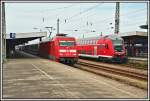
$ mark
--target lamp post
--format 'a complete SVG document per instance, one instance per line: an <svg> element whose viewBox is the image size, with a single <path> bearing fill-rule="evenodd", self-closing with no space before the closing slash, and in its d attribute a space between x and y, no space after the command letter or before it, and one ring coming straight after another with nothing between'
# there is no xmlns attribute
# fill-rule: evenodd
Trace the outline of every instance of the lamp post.
<svg viewBox="0 0 150 101"><path fill-rule="evenodd" d="M45 27L49 32L49 39L50 37L53 29L54 30L56 29L52 27L51 27ZM50 29L49 30L49 28L50 28Z"/></svg>
<svg viewBox="0 0 150 101"><path fill-rule="evenodd" d="M113 32L114 26L113 28L113 23L109 23L110 27L110 30L113 34L112 30Z"/></svg>
<svg viewBox="0 0 150 101"><path fill-rule="evenodd" d="M2 2L2 41L3 39L2 43L3 41L2 47L3 45L2 50L2 54L3 62L6 61L6 28L5 15L5 4L6 3Z"/></svg>

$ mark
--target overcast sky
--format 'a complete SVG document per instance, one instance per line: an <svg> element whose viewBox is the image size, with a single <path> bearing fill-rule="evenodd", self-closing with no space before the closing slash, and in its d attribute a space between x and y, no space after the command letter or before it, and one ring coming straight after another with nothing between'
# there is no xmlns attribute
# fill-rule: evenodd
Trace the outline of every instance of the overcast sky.
<svg viewBox="0 0 150 101"><path fill-rule="evenodd" d="M54 27L56 30L57 26L57 22L56 22L59 17L60 21L60 32L62 33L66 33L70 35L79 38L81 38L84 33L85 37L96 36L100 35L101 31L104 34L112 34L115 30L111 28L114 27L115 7L115 3L6 3L6 31L8 35L11 32L19 33L26 32L35 32L42 30L42 31L46 31L48 30L43 27L47 26ZM140 25L146 24L147 18L147 3L121 3L120 6L120 33L134 31L146 31L144 30L139 28ZM55 29L52 34L52 36L53 36L57 33ZM35 27L41 29L33 29ZM93 30L97 32L91 32L89 31L94 31ZM79 31L74 31L74 30L78 30Z"/></svg>

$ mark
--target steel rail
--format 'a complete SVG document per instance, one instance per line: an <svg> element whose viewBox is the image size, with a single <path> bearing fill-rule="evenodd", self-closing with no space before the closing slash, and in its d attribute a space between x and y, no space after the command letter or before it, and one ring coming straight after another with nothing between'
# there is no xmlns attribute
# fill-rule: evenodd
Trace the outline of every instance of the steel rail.
<svg viewBox="0 0 150 101"><path fill-rule="evenodd" d="M144 74L142 74L128 70L129 71L125 70L116 68L113 68L109 66L105 66L97 64L95 64L84 62L78 61L77 65L78 63L78 65L87 66L89 68L97 69L98 70L102 70L106 72L108 72L113 74L122 75L120 76L124 75L123 76L131 77L136 79L145 80L147 81L148 80L148 76Z"/></svg>

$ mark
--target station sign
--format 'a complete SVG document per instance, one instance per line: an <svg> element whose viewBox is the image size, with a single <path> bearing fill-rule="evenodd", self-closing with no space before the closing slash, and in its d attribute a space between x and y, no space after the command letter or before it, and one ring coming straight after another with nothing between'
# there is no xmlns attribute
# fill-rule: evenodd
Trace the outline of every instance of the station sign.
<svg viewBox="0 0 150 101"><path fill-rule="evenodd" d="M16 37L16 33L10 33L10 38L15 38Z"/></svg>

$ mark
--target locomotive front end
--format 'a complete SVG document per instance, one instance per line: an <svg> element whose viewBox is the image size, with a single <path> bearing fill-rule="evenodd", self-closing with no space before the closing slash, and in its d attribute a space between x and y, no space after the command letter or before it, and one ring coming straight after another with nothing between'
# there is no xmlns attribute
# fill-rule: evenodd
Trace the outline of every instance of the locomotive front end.
<svg viewBox="0 0 150 101"><path fill-rule="evenodd" d="M76 42L74 38L68 38L66 39L60 40L59 43L59 61L65 63L69 64L73 64L77 62L78 60L78 56L77 51Z"/></svg>
<svg viewBox="0 0 150 101"><path fill-rule="evenodd" d="M113 41L114 53L113 61L122 63L126 63L127 60L126 55L125 46L122 38L119 37L114 40L111 41Z"/></svg>

